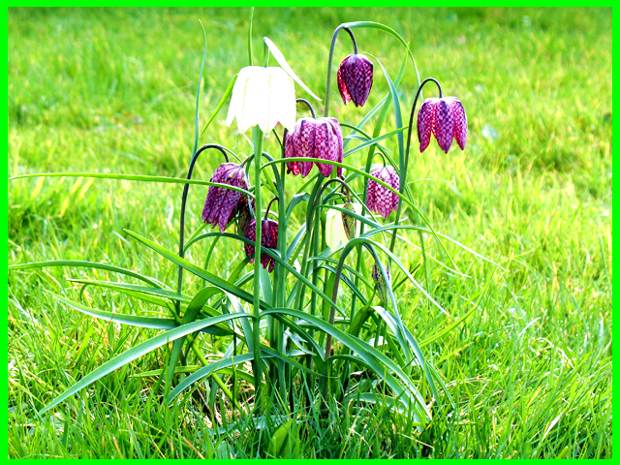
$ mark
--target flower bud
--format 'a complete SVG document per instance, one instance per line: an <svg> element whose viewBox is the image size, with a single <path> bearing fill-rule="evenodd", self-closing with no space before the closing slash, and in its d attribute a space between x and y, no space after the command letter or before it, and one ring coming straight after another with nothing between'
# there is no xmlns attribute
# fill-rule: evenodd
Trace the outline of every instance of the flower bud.
<svg viewBox="0 0 620 465"><path fill-rule="evenodd" d="M386 282L382 273L380 269L376 262L373 267L372 275L375 285L375 289L384 305L387 301L387 288L391 281L391 276L388 268L385 268L385 271L388 281Z"/></svg>
<svg viewBox="0 0 620 465"><path fill-rule="evenodd" d="M338 69L337 76L338 88L344 103L346 104L350 101L353 101L354 105L359 107L364 105L369 95L373 81L373 64L364 55L358 54L351 54L344 58L340 64Z"/></svg>
<svg viewBox="0 0 620 465"><path fill-rule="evenodd" d="M360 225L359 221L351 215L344 212L341 212L342 219L345 231L346 234L349 240L359 235ZM361 216L362 208L361 204L357 203L352 203L349 201L344 204L344 208L352 211Z"/></svg>
<svg viewBox="0 0 620 465"><path fill-rule="evenodd" d="M397 210L399 202L399 196L378 183L371 178L368 183L367 199L366 204L369 209L373 212L379 214L385 218L389 216L391 212ZM381 180L397 191L400 186L400 178L394 169L390 166L380 166L376 165L371 168L371 175Z"/></svg>
<svg viewBox="0 0 620 465"><path fill-rule="evenodd" d="M216 186L210 186L206 198L202 214L203 221L214 226L219 226L221 232L223 232L239 210L247 201L245 195L238 191ZM236 187L242 188L247 190L248 186L244 169L239 165L227 162L218 167L211 178L211 182L226 184Z"/></svg>

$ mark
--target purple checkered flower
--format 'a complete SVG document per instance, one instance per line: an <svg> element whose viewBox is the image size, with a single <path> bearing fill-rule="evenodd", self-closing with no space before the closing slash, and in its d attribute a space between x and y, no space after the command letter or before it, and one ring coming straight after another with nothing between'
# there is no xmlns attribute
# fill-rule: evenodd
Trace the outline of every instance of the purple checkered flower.
<svg viewBox="0 0 620 465"><path fill-rule="evenodd" d="M246 200L246 196L241 192L221 187L211 186L208 191L202 214L203 221L214 226L219 226L220 231L224 231ZM247 190L248 186L244 169L239 165L227 162L218 167L212 177L210 182L215 182L245 189Z"/></svg>
<svg viewBox="0 0 620 465"><path fill-rule="evenodd" d="M314 118L306 117L298 120L293 131L287 134L285 138L285 158L298 157L319 158L339 162L343 162L343 141L339 122L334 118L328 117ZM287 172L305 177L310 171L314 162L305 162L293 161L287 163ZM316 162L322 176L329 176L333 170L333 165L324 164ZM338 177L342 175L342 167L337 168Z"/></svg>
<svg viewBox="0 0 620 465"><path fill-rule="evenodd" d="M261 242L261 246L265 248L276 249L278 240L278 224L276 221L269 219L262 220ZM268 254L263 252L261 254L261 265L270 272L273 271L275 264L275 259ZM256 220L252 219L246 226L245 235L246 238L252 241L256 241ZM254 245L248 244L246 242L245 247L246 256L252 261L253 261L255 253L255 249Z"/></svg>
<svg viewBox="0 0 620 465"><path fill-rule="evenodd" d="M371 178L368 183L367 200L367 206L371 211L381 215L385 218L389 216L391 212L397 210L399 202L399 196L378 183ZM371 168L370 174L375 177L390 185L393 189L398 190L400 186L400 178L394 169L390 166L382 166L376 165Z"/></svg>
<svg viewBox="0 0 620 465"><path fill-rule="evenodd" d="M364 55L358 54L351 54L344 58L340 64L337 73L337 78L338 88L344 103L346 104L350 101L353 101L354 105L360 107L364 105L369 95L373 82L373 64Z"/></svg>
<svg viewBox="0 0 620 465"><path fill-rule="evenodd" d="M453 138L456 139L457 143L462 150L465 148L467 136L467 119L464 108L459 99L455 97L445 97L441 98L430 98L425 100L422 105L418 114L417 126L418 130L418 137L420 145L420 151L423 152L428 146L430 142L431 134L433 134L442 150L447 153L452 143Z"/></svg>

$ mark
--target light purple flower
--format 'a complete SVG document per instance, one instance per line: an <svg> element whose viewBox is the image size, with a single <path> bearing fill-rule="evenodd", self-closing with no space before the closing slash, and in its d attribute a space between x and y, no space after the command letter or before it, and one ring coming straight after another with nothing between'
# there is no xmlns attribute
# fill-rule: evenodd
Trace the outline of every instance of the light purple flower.
<svg viewBox="0 0 620 465"><path fill-rule="evenodd" d="M399 202L399 196L378 183L372 179L368 181L367 206L372 212L382 215L385 219L389 216L391 212L397 210ZM371 168L370 174L386 183L394 189L398 190L400 186L400 178L394 169L390 166L380 166L376 165Z"/></svg>
<svg viewBox="0 0 620 465"><path fill-rule="evenodd" d="M208 191L202 214L203 221L214 226L219 226L220 231L224 231L239 210L247 200L245 195L241 192L221 187L211 186ZM211 182L215 182L245 189L248 189L248 186L244 169L239 165L227 162L219 166L211 178Z"/></svg>
<svg viewBox="0 0 620 465"><path fill-rule="evenodd" d="M275 249L277 248L278 235L278 224L276 221L269 219L262 220L261 242L261 246L266 248ZM261 265L270 272L273 271L275 264L275 259L266 253L261 252ZM246 226L245 235L246 238L252 241L256 241L256 220L252 219ZM255 249L254 245L248 244L246 242L245 247L246 256L252 261L253 261L255 253Z"/></svg>
<svg viewBox="0 0 620 465"><path fill-rule="evenodd" d="M464 150L467 138L467 118L463 106L459 100L454 96L439 98L430 98L425 100L419 110L417 124L420 147L422 153L428 146L430 142L431 134L433 134L442 150L447 153L451 145L454 138L461 149Z"/></svg>
<svg viewBox="0 0 620 465"><path fill-rule="evenodd" d="M298 120L293 131L286 134L285 141L285 158L298 157L319 158L339 162L343 162L343 143L341 130L338 121L334 118L328 117L314 118L306 117ZM301 174L304 178L311 170L313 162L305 162L293 161L287 163L287 171L295 175ZM329 176L333 170L333 165L316 162L322 176ZM337 168L338 177L342 175L342 167Z"/></svg>
<svg viewBox="0 0 620 465"><path fill-rule="evenodd" d="M346 104L351 101L359 107L364 105L369 95L373 82L373 64L364 55L358 54L351 54L343 59L338 68L337 77L338 88L344 103Z"/></svg>

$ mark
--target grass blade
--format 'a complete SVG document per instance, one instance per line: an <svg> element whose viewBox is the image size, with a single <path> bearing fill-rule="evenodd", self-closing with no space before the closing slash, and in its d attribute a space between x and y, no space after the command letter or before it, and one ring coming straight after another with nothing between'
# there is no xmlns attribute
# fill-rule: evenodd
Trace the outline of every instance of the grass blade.
<svg viewBox="0 0 620 465"><path fill-rule="evenodd" d="M106 362L71 386L40 410L39 414L45 413L76 393L110 373L146 354L162 346L179 338L222 322L242 317L248 317L244 314L228 314L209 318L182 325L151 338L144 342L114 357Z"/></svg>

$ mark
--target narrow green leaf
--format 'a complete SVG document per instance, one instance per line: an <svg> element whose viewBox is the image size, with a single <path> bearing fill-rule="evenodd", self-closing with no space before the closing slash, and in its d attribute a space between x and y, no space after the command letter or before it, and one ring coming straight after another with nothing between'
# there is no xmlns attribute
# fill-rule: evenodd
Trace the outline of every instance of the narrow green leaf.
<svg viewBox="0 0 620 465"><path fill-rule="evenodd" d="M177 326L177 322L173 319L153 317L146 317L122 314L115 313L91 308L63 297L51 292L45 291L57 300L65 304L71 308L80 312L97 318L122 324L154 329L170 329Z"/></svg>
<svg viewBox="0 0 620 465"><path fill-rule="evenodd" d="M183 391L196 382L216 372L220 369L237 365L252 361L254 357L252 353L246 353L224 358L202 367L180 381L178 385L169 393L167 400L169 403Z"/></svg>
<svg viewBox="0 0 620 465"><path fill-rule="evenodd" d="M82 260L51 260L47 261L29 262L9 265L9 270L21 270L42 268L49 267L80 267L96 269L100 269L129 276L140 280L158 288L165 288L165 286L154 278L148 277L134 271L112 265Z"/></svg>
<svg viewBox="0 0 620 465"><path fill-rule="evenodd" d="M187 303L190 299L186 296L175 292L160 288L140 286L127 283L101 280L95 280L75 278L68 278L67 281L80 284L89 285L115 290L126 291L133 295L142 295L159 297L163 299L168 299L174 301L179 301Z"/></svg>
<svg viewBox="0 0 620 465"><path fill-rule="evenodd" d="M303 89L313 98L320 103L321 100L315 93L311 91L309 87L300 79L292 69L286 60L284 56L277 46L268 37L264 37L264 42L268 48L270 52L274 58L278 63L283 70Z"/></svg>
<svg viewBox="0 0 620 465"><path fill-rule="evenodd" d="M84 172L48 172L46 173L28 173L16 175L9 178L9 181L37 177L79 177L103 179L114 180L122 180L146 182L160 183L187 184L209 186L218 187L235 191L242 193L247 196L253 198L253 193L241 188L227 184L217 183L209 181L163 176L110 173Z"/></svg>

